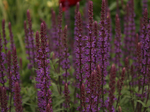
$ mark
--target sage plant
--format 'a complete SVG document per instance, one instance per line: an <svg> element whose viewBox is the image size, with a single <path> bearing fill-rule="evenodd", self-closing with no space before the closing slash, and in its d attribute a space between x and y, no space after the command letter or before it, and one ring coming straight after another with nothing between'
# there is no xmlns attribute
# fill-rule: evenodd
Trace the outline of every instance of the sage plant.
<svg viewBox="0 0 150 112"><path fill-rule="evenodd" d="M16 112L23 112L22 102L20 92L20 88L21 90L20 85L20 79L19 68L17 58L16 48L14 47L13 51L12 55L13 53L13 84L14 88L13 89L14 95L13 100L14 98L14 104Z"/></svg>
<svg viewBox="0 0 150 112"><path fill-rule="evenodd" d="M134 61L135 63L135 55L134 55L136 51L135 49L136 49L135 41L136 35L135 29L136 31L135 27L136 29L135 24L135 22L134 17L135 19L134 6L134 0L131 0L129 3L130 19L129 17L130 23L129 24L130 28L129 26L130 30L130 40L131 38L130 47L130 54L131 52L130 56L131 54L130 59L131 57Z"/></svg>
<svg viewBox="0 0 150 112"><path fill-rule="evenodd" d="M11 51L13 51L13 49L15 46L13 36L11 25L10 21L8 26L9 28L10 43L11 43L10 46Z"/></svg>
<svg viewBox="0 0 150 112"><path fill-rule="evenodd" d="M8 100L6 92L6 88L4 87L2 87L1 90L2 96L1 107L1 111L3 112L7 112L8 111L7 102Z"/></svg>
<svg viewBox="0 0 150 112"><path fill-rule="evenodd" d="M142 44L142 67L141 71L143 75L142 86L142 95L144 93L145 87L144 87L146 83L147 71L148 73L147 69L148 71L148 66L147 68L148 64L148 56L147 51L148 47L148 43L146 43L150 40L147 40L146 35L147 37L147 32L148 18L148 14L147 9L145 9L143 19L143 26L142 31L140 36Z"/></svg>
<svg viewBox="0 0 150 112"><path fill-rule="evenodd" d="M35 48L34 39L32 27L32 23L30 13L28 9L27 12L27 17L28 23L28 27L27 31L24 32L28 34L24 34L28 36L29 37L25 37L29 39L27 39L28 43L26 47L26 48L31 50L29 51L30 53L30 59L31 57L29 68L32 69L30 68L35 67L35 54L36 56L35 52Z"/></svg>
<svg viewBox="0 0 150 112"><path fill-rule="evenodd" d="M51 30L52 36L51 34L49 38L52 38L51 40L53 41L51 42L49 42L49 46L52 46L52 49L54 52L55 53L57 49L57 44L56 46L57 40L57 26L56 19L56 15L54 10L51 10L52 20L51 18L52 26L52 30L51 28L52 32Z"/></svg>
<svg viewBox="0 0 150 112"><path fill-rule="evenodd" d="M148 9L148 0L142 0L142 13L144 16L144 11L147 7Z"/></svg>
<svg viewBox="0 0 150 112"><path fill-rule="evenodd" d="M65 108L69 108L69 92L68 85L69 83L67 79L70 74L68 72L69 67L70 69L70 64L69 55L67 43L67 25L66 25L63 32L63 37L62 41L63 47L63 56L62 54L63 60L61 61L61 65L63 69L65 72L63 75L65 81L64 82L65 86L64 89L65 99L66 99L65 103L64 107L65 105Z"/></svg>
<svg viewBox="0 0 150 112"><path fill-rule="evenodd" d="M76 61L75 59L76 69L76 78L78 82L77 84L77 88L80 88L80 91L81 89L81 86L85 78L83 67L84 63L84 55L83 51L84 53L83 41L82 32L83 34L82 29L82 21L80 12L78 12L77 17L77 25L76 36L75 41L76 45L75 49L76 47L75 51ZM81 91L80 92L79 98L81 98ZM81 103L81 99L80 100L80 105ZM79 107L80 109L83 107ZM82 106L81 104L80 106Z"/></svg>
<svg viewBox="0 0 150 112"><path fill-rule="evenodd" d="M4 43L2 44L4 44L5 54L6 55L7 55L7 51L8 47L7 49L7 43L8 43L6 38L5 25L5 20L3 18L2 23L2 31Z"/></svg>
<svg viewBox="0 0 150 112"><path fill-rule="evenodd" d="M64 90L65 98L65 102L64 106L65 108L69 108L70 107L69 104L70 100L68 99L70 98L69 95L70 91L69 93L68 85L69 84L65 83Z"/></svg>
<svg viewBox="0 0 150 112"><path fill-rule="evenodd" d="M88 21L87 28L88 34L86 38L86 42L85 53L85 74L87 78L86 82L87 86L86 90L87 92L88 101L86 102L90 105L87 106L90 106L86 109L89 109L86 111L92 111L92 109L94 109L92 105L92 98L91 98L93 94L90 92L92 92L91 89L92 86L91 79L93 75L92 71L94 70L94 45L93 30L93 21L94 23L93 18L93 3L94 2L90 1L88 3Z"/></svg>
<svg viewBox="0 0 150 112"><path fill-rule="evenodd" d="M94 23L94 29L93 27L94 31L93 37L94 35L93 41L94 45L93 50L93 59L94 57L93 61L94 65L94 69L96 69L96 66L99 64L97 63L98 57L98 53L97 55L98 51L98 41L97 43L98 39L98 24L96 20Z"/></svg>
<svg viewBox="0 0 150 112"><path fill-rule="evenodd" d="M36 43L37 51L37 61L36 59L38 68L36 71L37 75L36 79L37 83L36 87L39 89L37 93L38 97L38 105L39 109L41 112L45 112L47 105L52 103L51 100L51 92L49 88L51 84L50 83L50 78L49 73L50 75L49 67L50 69L49 63L50 63L48 58L47 57L49 49L47 43L47 38L44 31L45 31L45 28L43 23L41 23L41 30L40 34L41 34L40 40L37 40L35 41L39 43ZM36 35L36 39L40 39L38 37L38 32ZM40 41L41 39L41 43Z"/></svg>
<svg viewBox="0 0 150 112"><path fill-rule="evenodd" d="M116 106L116 109L120 100L121 95L121 91L124 83L125 75L126 70L125 67L122 69L121 78L119 78L119 80L117 82L118 96Z"/></svg>
<svg viewBox="0 0 150 112"><path fill-rule="evenodd" d="M68 83L67 78L69 76L68 69L70 68L70 64L69 55L67 41L68 40L67 37L67 25L66 25L63 32L62 45L63 43L63 56L62 54L63 60L61 61L61 65L63 69L65 72L63 75L65 80L65 83Z"/></svg>
<svg viewBox="0 0 150 112"><path fill-rule="evenodd" d="M5 87L6 79L5 75L6 76L5 70L6 72L5 68L6 70L5 66L6 62L5 57L5 53L2 52L3 48L2 44L3 46L2 42L1 33L0 36L0 83L1 83L3 87Z"/></svg>
<svg viewBox="0 0 150 112"><path fill-rule="evenodd" d="M119 75L120 73L120 67L122 66L120 61L121 61L122 54L121 56L122 52L121 47L121 34L120 21L118 14L116 14L115 22L116 20L115 25L116 23L115 33L116 31L115 39L115 43L114 41L115 45L115 59L114 60L116 65L117 63L117 67L119 71Z"/></svg>
<svg viewBox="0 0 150 112"><path fill-rule="evenodd" d="M113 105L115 97L114 95L115 89L115 84L116 72L116 68L114 64L113 64L111 68L110 78L109 87L109 96L108 109L109 112L113 112Z"/></svg>
<svg viewBox="0 0 150 112"><path fill-rule="evenodd" d="M124 58L128 56L129 53L129 56L131 51L130 50L130 41L131 43L130 34L130 15L129 8L129 4L127 4L125 9L126 13L125 11L124 22L125 20L124 25L124 35L125 33L124 42Z"/></svg>
<svg viewBox="0 0 150 112"><path fill-rule="evenodd" d="M101 92L102 94L101 99L102 97L102 102L101 106L103 111L104 112L105 108L104 110L105 106L104 95L104 85L106 82L105 83L105 78L107 74L107 69L106 71L108 64L108 51L107 53L108 49L108 45L107 41L108 37L107 38L108 33L107 35L106 24L107 26L106 19L106 9L105 11L106 7L106 3L105 0L102 0L101 13L100 29L99 32L99 55L98 55L100 59L98 60L100 60L100 64L102 77L101 84L102 82L101 88Z"/></svg>

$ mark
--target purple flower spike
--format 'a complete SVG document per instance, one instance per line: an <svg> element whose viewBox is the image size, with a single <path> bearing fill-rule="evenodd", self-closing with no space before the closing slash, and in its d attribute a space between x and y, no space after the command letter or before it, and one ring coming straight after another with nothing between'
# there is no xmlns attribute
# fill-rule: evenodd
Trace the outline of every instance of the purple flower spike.
<svg viewBox="0 0 150 112"><path fill-rule="evenodd" d="M133 65L133 63L130 68L130 72L131 78L130 85L128 86L133 87L134 83L134 76L135 78L134 73L133 68L134 70ZM134 91L130 90L131 93L134 93L132 92Z"/></svg>
<svg viewBox="0 0 150 112"><path fill-rule="evenodd" d="M148 45L147 55L148 63L147 67L148 67L147 75L148 81L148 88L150 88L150 48ZM147 37L148 39L149 37L148 44L149 45L150 45L150 21L149 19L149 23L147 27L148 28ZM147 93L146 104L147 104L150 96L150 92Z"/></svg>
<svg viewBox="0 0 150 112"><path fill-rule="evenodd" d="M16 49L14 46L13 53L13 59L12 57L13 61L12 64L13 62L13 76L14 74L13 78L14 82L20 82L19 68L17 60L17 56Z"/></svg>
<svg viewBox="0 0 150 112"><path fill-rule="evenodd" d="M115 96L114 97L115 88L115 84L116 72L116 68L114 63L111 68L110 78L109 87L109 98L108 107L108 111L111 112L113 111L113 107L112 109L113 105Z"/></svg>
<svg viewBox="0 0 150 112"><path fill-rule="evenodd" d="M121 52L122 54L121 45L121 34L120 21L118 14L116 14L116 26L115 33L116 31L115 40L115 55L116 53L115 58L115 64L117 64L118 68L119 69L120 69L121 65L121 56L122 58ZM121 70L119 70L119 71L120 71Z"/></svg>
<svg viewBox="0 0 150 112"><path fill-rule="evenodd" d="M48 104L46 110L46 112L53 112L52 107L48 102Z"/></svg>
<svg viewBox="0 0 150 112"><path fill-rule="evenodd" d="M83 35L87 35L88 29L87 31L88 18L88 4L89 0L85 0L87 1L85 4L83 11L83 19L84 17L83 26Z"/></svg>
<svg viewBox="0 0 150 112"><path fill-rule="evenodd" d="M123 82L125 77L125 73L126 71L125 66L122 70L121 78L119 82L118 90L121 92L123 84L125 84ZM120 94L121 94L121 93L120 92Z"/></svg>
<svg viewBox="0 0 150 112"><path fill-rule="evenodd" d="M65 16L65 24L67 25L68 29L68 31L72 30L70 29L71 21L70 11L69 6L69 2L66 0L65 3L65 7L66 9L64 13L66 14L64 14ZM71 32L67 32L69 43L70 41L69 47L71 48L71 52L73 49L73 40L74 40L71 36Z"/></svg>
<svg viewBox="0 0 150 112"><path fill-rule="evenodd" d="M99 102L100 104L99 100L101 91L101 85L102 79L101 68L98 64L96 69L97 71L97 79L96 77L97 81L97 111L99 111Z"/></svg>
<svg viewBox="0 0 150 112"><path fill-rule="evenodd" d="M86 52L86 60L84 60L88 63L85 64L86 73L85 73L87 78L91 76L90 75L92 72L94 68L94 62L93 64L94 58L94 47L93 32L93 3L94 2L90 1L88 3L89 10L88 8L88 22L89 22L87 27L88 31L87 42L86 49L85 54Z"/></svg>
<svg viewBox="0 0 150 112"><path fill-rule="evenodd" d="M99 36L99 49L100 49L98 54L100 55L97 57L101 58L99 59L100 63L102 78L102 103L101 107L102 105L102 107L103 112L105 107L104 100L104 91L105 77L107 74L108 58L108 45L107 41L108 39L107 34L108 36L106 26L107 26L106 19L107 21L106 14L106 4L105 0L102 0L101 15L100 27Z"/></svg>
<svg viewBox="0 0 150 112"><path fill-rule="evenodd" d="M140 35L136 34L135 43L135 49L136 47L134 55L136 56L134 57L135 61L134 60L133 64L135 67L134 72L136 72L138 67L137 58L137 49L136 51L139 40L139 36Z"/></svg>
<svg viewBox="0 0 150 112"><path fill-rule="evenodd" d="M22 58L19 58L19 61L20 71L22 71Z"/></svg>
<svg viewBox="0 0 150 112"><path fill-rule="evenodd" d="M87 93L89 102L88 103L89 105L87 107L87 111L94 112L92 111L97 111L95 110L96 106L95 104L94 106L95 102L98 102L94 100L96 97L96 93L95 95L96 91L96 87L95 86L97 75L96 71L94 70L91 74L89 78L90 78L90 82L88 82L89 84L88 83L89 88L87 89ZM90 85L90 86L89 87L89 85ZM89 107L89 108L88 109L88 107Z"/></svg>
<svg viewBox="0 0 150 112"><path fill-rule="evenodd" d="M36 87L39 89L37 94L38 96L38 105L40 112L45 112L46 109L48 104L52 105L50 104L52 103L51 100L51 90L50 92L49 88L51 84L50 82L50 78L49 73L50 75L49 68L50 70L49 62L50 64L48 57L49 48L47 44L48 44L47 41L47 36L45 34L46 28L42 22L41 25L41 33L40 31L41 37L40 36L41 42L41 44L39 38L39 34L40 33L36 32L36 49L37 53L35 54L37 54L36 58L37 66L38 69L36 71L37 75L36 80L37 82Z"/></svg>
<svg viewBox="0 0 150 112"><path fill-rule="evenodd" d="M56 15L54 10L51 11L52 15L52 42L49 42L49 46L50 48L53 44L53 48L52 48L55 53L57 49L57 43L56 45L57 41L57 28L56 19ZM50 36L50 38L51 38L51 37Z"/></svg>
<svg viewBox="0 0 150 112"><path fill-rule="evenodd" d="M91 72L94 70L94 66L95 62L94 64L95 55L94 57L95 51L94 47L95 41L93 35L93 3L94 2L90 1L88 3L88 18L87 33L88 33L86 42L85 55L85 74L87 78L86 84L87 82L87 89L86 87L88 99L90 101L86 102L90 105L88 105L89 107L90 108L86 110L88 111L92 111L93 106L92 102L93 104L93 97L92 99L93 94L93 90L91 90L92 85L93 83L94 77L94 73Z"/></svg>
<svg viewBox="0 0 150 112"><path fill-rule="evenodd" d="M140 41L137 45L137 50L136 48L137 52L137 56L138 68L138 74L140 74L141 71L140 72L139 70L141 70L142 61L142 48L141 47L142 45Z"/></svg>
<svg viewBox="0 0 150 112"><path fill-rule="evenodd" d="M111 16L110 18L111 14L110 16L110 10L108 8L107 15L107 28L106 26L108 36L107 36L108 50L108 58L110 59L111 45L112 38L112 34L111 21ZM108 63L109 65L109 62Z"/></svg>
<svg viewBox="0 0 150 112"><path fill-rule="evenodd" d="M150 77L150 47L148 46L148 51L147 49L148 54L147 59L148 57L148 69L149 67L148 74L149 79ZM148 28L147 37L148 38L149 36L148 44L149 46L150 44L150 20L149 23L147 27ZM150 79L149 81L150 84Z"/></svg>
<svg viewBox="0 0 150 112"><path fill-rule="evenodd" d="M147 32L148 24L148 13L147 9L145 9L143 17L143 24L142 31L140 35L141 42L142 46L142 68L141 70L143 77L142 81L143 79L142 87L142 94L143 94L145 89L143 88L145 88L146 80L148 69L147 65L148 67L148 59L149 55L148 57L148 51L147 53L149 46L149 40L150 42L148 35L147 34L148 30Z"/></svg>
<svg viewBox="0 0 150 112"><path fill-rule="evenodd" d="M11 50L12 52L14 47L15 47L14 43L12 30L11 27L11 23L9 21L9 28L10 40L11 46L10 44Z"/></svg>
<svg viewBox="0 0 150 112"><path fill-rule="evenodd" d="M68 84L66 82L65 85L64 89L65 99L65 108L69 108L70 107L69 104L70 100L69 102L70 97L69 94Z"/></svg>
<svg viewBox="0 0 150 112"><path fill-rule="evenodd" d="M20 92L20 86L18 82L19 81L16 81L14 87L15 85L14 90L14 99L15 111L18 112L23 112L22 104Z"/></svg>
<svg viewBox="0 0 150 112"><path fill-rule="evenodd" d="M75 55L74 59L75 65L74 63L75 68L75 72L76 80L77 80L76 87L81 89L81 86L85 78L85 75L83 75L84 73L83 64L84 66L84 45L82 44L84 44L83 40L84 42L83 35L82 24L83 24L80 12L76 12L76 15L75 20L76 18L75 25L76 25L75 30L75 35L74 50L74 55ZM80 106L78 108L80 111L82 108L81 101L82 103L81 99L80 100ZM81 92L80 90L80 95L77 96L78 98L82 98L81 97ZM79 6L79 2L77 5L77 9L75 10L78 10Z"/></svg>
<svg viewBox="0 0 150 112"><path fill-rule="evenodd" d="M86 112L86 106L85 102L86 104L85 100L86 96L85 89L85 85L83 83L81 86L81 91L80 89L81 93L81 102L82 100L81 104L83 108L84 107L83 111L84 109Z"/></svg>
<svg viewBox="0 0 150 112"><path fill-rule="evenodd" d="M16 112L23 112L22 104L20 92L20 84L19 86L20 81L19 66L18 67L17 56L16 49L14 46L13 50L12 55L13 53L13 59L12 57L13 61L12 64L13 62L13 77L12 75L13 80L13 84L14 88L13 87L14 97L14 104Z"/></svg>
<svg viewBox="0 0 150 112"><path fill-rule="evenodd" d="M58 74L60 72L61 64L62 56L62 52L61 54L62 50L62 5L60 2L59 8L59 12L57 20L58 21L57 24L58 22L57 26L58 24L57 29L57 40L56 45L57 47L55 52L54 52L56 57L59 59L58 62ZM61 84L62 82L61 76L58 77L59 87L60 85L59 90L60 95L62 92ZM61 109L62 108L62 104L60 104Z"/></svg>
<svg viewBox="0 0 150 112"><path fill-rule="evenodd" d="M83 60L84 61L83 59L84 55L83 56L84 49L83 44L82 29L82 25L81 27L82 23L81 16L80 12L78 12L77 19L77 30L76 34L77 32L76 41L76 63L77 69L76 67L77 79L79 80L80 84L80 86L78 86L80 89L82 82L85 78L83 75L83 71L82 66L84 64Z"/></svg>
<svg viewBox="0 0 150 112"><path fill-rule="evenodd" d="M142 50L141 46L142 46L140 41L137 45L136 51L137 53L137 69L138 77L142 76L141 75L142 61ZM141 79L142 78L138 79L138 92L141 88Z"/></svg>
<svg viewBox="0 0 150 112"><path fill-rule="evenodd" d="M148 0L142 0L142 7L143 5L142 10L143 15L144 15L144 11L147 7L148 9Z"/></svg>
<svg viewBox="0 0 150 112"><path fill-rule="evenodd" d="M60 62L61 58L61 49L62 45L61 41L62 29L62 4L60 4L59 7L59 12L57 21L58 21L57 35L57 40L56 45L57 47L55 52L57 53L55 53L57 58L59 58L59 69L60 69L61 60ZM59 71L60 71L61 70L59 70Z"/></svg>
<svg viewBox="0 0 150 112"><path fill-rule="evenodd" d="M37 54L39 52L38 50L40 49L40 43L39 32L37 30L36 35L36 50ZM37 55L37 56L38 56L39 55Z"/></svg>
<svg viewBox="0 0 150 112"><path fill-rule="evenodd" d="M65 73L63 75L65 78L65 83L67 83L67 77L69 76L68 69L70 68L70 64L68 63L70 63L69 59L69 55L67 41L67 24L64 29L62 42L63 46L63 56L62 54L63 58L63 59L61 63L62 65L63 70L64 68Z"/></svg>
<svg viewBox="0 0 150 112"><path fill-rule="evenodd" d="M4 59L5 55L2 51L2 44L1 33L0 36L0 72L1 70L0 75L0 82L4 88L6 81L5 74L6 76L5 70L5 66L6 60Z"/></svg>
<svg viewBox="0 0 150 112"><path fill-rule="evenodd" d="M74 36L75 40L73 44L73 49L74 47L73 52L73 63L74 61L73 65L75 70L74 75L76 80L79 80L77 78L76 67L77 69L76 60L76 51L77 43L76 39L79 37L77 37L78 33L77 35L78 30L77 25L77 17L79 9L79 2L77 2L75 12L75 21L74 26L75 24L74 31ZM75 84L75 86L76 86L76 85Z"/></svg>
<svg viewBox="0 0 150 112"><path fill-rule="evenodd" d="M130 36L130 15L129 4L127 4L125 11L126 9L126 13L124 17L124 22L125 20L124 25L124 35L125 33L124 42L124 50L125 48L124 53L124 58L128 56L129 56L131 51L130 50L130 45L131 41Z"/></svg>
<svg viewBox="0 0 150 112"><path fill-rule="evenodd" d="M4 43L5 55L7 55L7 43L5 30L5 20L3 18L2 23L2 27L3 37Z"/></svg>
<svg viewBox="0 0 150 112"><path fill-rule="evenodd" d="M29 39L27 25L25 20L24 22L24 26L25 38L26 48L26 52L28 55L27 59L28 59L31 64L31 52L29 46Z"/></svg>
<svg viewBox="0 0 150 112"><path fill-rule="evenodd" d="M124 83L123 82L125 78L125 75L126 71L125 66L122 70L121 78L119 79L117 83L118 95L116 107L116 109L120 100L121 95L121 91Z"/></svg>
<svg viewBox="0 0 150 112"><path fill-rule="evenodd" d="M12 65L11 60L11 53L12 52L8 51L7 56L7 67L8 65L7 70L9 82L9 91L12 92L12 86L13 88L12 83L12 79L13 81L12 76L12 68L11 63Z"/></svg>
<svg viewBox="0 0 150 112"><path fill-rule="evenodd" d="M27 42L28 41L26 48L31 50L27 51L31 53L27 53L30 55L31 60L28 61L30 61L29 68L35 67L35 55L36 57L35 51L35 47L33 34L32 27L32 23L30 14L29 10L27 10L27 14L28 26L29 26L28 31L25 31L25 34L26 32L28 37L26 38L28 38Z"/></svg>
<svg viewBox="0 0 150 112"><path fill-rule="evenodd" d="M98 25L96 20L94 23L94 61L93 62L96 69L98 57L97 55L98 51L98 44L97 46L98 42L97 43L98 39L97 36L98 38Z"/></svg>
<svg viewBox="0 0 150 112"><path fill-rule="evenodd" d="M129 5L130 17L129 21L130 19L130 25L129 23L130 27L130 37L131 35L130 40L130 58L134 60L134 63L136 61L135 58L136 55L133 54L136 52L135 38L136 36L136 31L135 27L136 29L135 25L135 21L134 17L135 19L134 6L134 0L131 0Z"/></svg>
<svg viewBox="0 0 150 112"><path fill-rule="evenodd" d="M7 112L8 111L7 104L8 98L7 100L6 88L4 87L1 88L2 93L2 97L1 108L2 106L1 111L3 112Z"/></svg>
<svg viewBox="0 0 150 112"><path fill-rule="evenodd" d="M0 106L2 109L2 86L0 86Z"/></svg>

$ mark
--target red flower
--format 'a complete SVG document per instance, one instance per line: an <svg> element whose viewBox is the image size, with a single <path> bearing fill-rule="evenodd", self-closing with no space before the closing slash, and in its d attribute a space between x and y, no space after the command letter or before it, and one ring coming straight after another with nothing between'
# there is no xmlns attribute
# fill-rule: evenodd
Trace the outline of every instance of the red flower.
<svg viewBox="0 0 150 112"><path fill-rule="evenodd" d="M76 3L80 1L81 0L59 0L59 3L61 3L63 8L63 12L64 11L69 7L76 5Z"/></svg>

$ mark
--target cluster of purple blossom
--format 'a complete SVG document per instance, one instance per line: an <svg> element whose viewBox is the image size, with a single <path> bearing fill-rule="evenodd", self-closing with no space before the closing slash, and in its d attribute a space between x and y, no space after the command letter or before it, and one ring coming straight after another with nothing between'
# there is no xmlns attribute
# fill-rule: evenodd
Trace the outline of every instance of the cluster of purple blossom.
<svg viewBox="0 0 150 112"><path fill-rule="evenodd" d="M12 31L11 28L11 23L9 23L10 42L11 43L10 46L11 49L9 50L7 47L7 43L5 31L5 20L3 20L2 23L2 31L3 35L2 38L0 33L0 84L1 82L0 91L0 98L1 108L1 112L7 112L9 108L9 111L11 112L11 105L8 109L7 103L8 105L8 98L9 96L10 105L12 101L12 96L13 98L14 105L15 107L15 111L17 112L21 112L23 111L21 98L20 91L21 90L20 85L20 80L19 65L18 65L16 49L14 44ZM7 80L9 83L8 88L6 85ZM4 46L5 53L3 53L3 44ZM7 96L7 90L9 94ZM3 41L2 39L3 36Z"/></svg>
<svg viewBox="0 0 150 112"><path fill-rule="evenodd" d="M49 89L53 80L50 71L50 53L53 52L53 56L58 59L56 71L59 75L62 69L64 72L58 78L58 91L60 95L64 94L65 100L63 104L59 104L62 109L62 105L70 111L76 111L71 109L71 104L78 103L77 111L84 112L93 112L106 111L113 112L117 111L122 112L120 101L125 95L121 93L123 88L127 87L131 97L135 96L139 100L147 105L149 100L150 88L150 21L148 21L147 1L143 0L143 17L140 22L141 26L138 34L136 34L135 28L136 28L134 20L135 16L134 9L134 0L129 0L126 5L124 19L124 40L122 43L121 27L120 23L119 10L117 10L115 21L115 37L113 42L112 32L110 10L109 11L107 0L102 0L101 13L100 22L93 20L93 2L89 0L85 6L85 12L83 16L86 20L82 20L82 16L79 10L79 3L76 4L75 14L74 43L71 53L73 56L73 64L71 64L69 48L68 41L71 35L68 31L70 22L67 23L63 30L62 25L62 4L59 5L59 12L57 22L56 19L55 11L51 10L52 20L52 26L49 30L44 20L41 24L40 34L37 30L35 38L34 38L31 18L29 10L27 10L27 16L28 24L24 20L24 27L26 48L26 52L28 55L27 59L29 60L28 69L35 68L32 75L36 80L36 87L38 107L38 111L43 112L53 112L53 107L52 105L53 99L51 95L53 91ZM11 103L13 98L16 112L23 112L20 90L21 90L20 83L21 83L17 55L10 23L9 22L10 50L7 46L7 43L5 31L5 19L2 22L2 37L0 36L0 108L1 112L11 112ZM131 104L134 112L146 112L148 107L144 106L139 102L135 103L134 99L131 98ZM75 90L74 93L74 101L71 102L69 86L73 86ZM74 66L74 76L70 76L69 72L70 66ZM69 81L69 77L73 77L75 81L71 84ZM9 82L9 87L5 86L7 81ZM107 83L109 83L109 88L105 87ZM70 15L68 9L66 16ZM130 66L130 60L134 61ZM9 100L10 101L9 108L7 105ZM110 69L109 64L113 64ZM112 54L116 55L113 57L110 55ZM116 89L118 93L114 93ZM138 87L138 90L133 90ZM114 50L111 48L114 47ZM109 77L109 80L106 78Z"/></svg>

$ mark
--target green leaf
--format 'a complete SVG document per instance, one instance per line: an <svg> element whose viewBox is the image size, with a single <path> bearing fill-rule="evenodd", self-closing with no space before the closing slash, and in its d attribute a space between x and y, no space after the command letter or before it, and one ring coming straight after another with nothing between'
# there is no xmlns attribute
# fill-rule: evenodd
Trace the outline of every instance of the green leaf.
<svg viewBox="0 0 150 112"><path fill-rule="evenodd" d="M53 111L58 112L59 112L65 109L63 109L62 107L62 109L57 109Z"/></svg>
<svg viewBox="0 0 150 112"><path fill-rule="evenodd" d="M28 97L26 97L22 99L22 103L24 104L27 103L27 100L28 102L30 98Z"/></svg>
<svg viewBox="0 0 150 112"><path fill-rule="evenodd" d="M34 107L34 108L38 106L36 104L26 103L24 104L29 105Z"/></svg>
<svg viewBox="0 0 150 112"><path fill-rule="evenodd" d="M110 6L109 8L111 12L113 10L116 8L116 2L113 2Z"/></svg>
<svg viewBox="0 0 150 112"><path fill-rule="evenodd" d="M55 108L65 101L64 99L60 99L60 101L59 99L56 105L53 105L53 108Z"/></svg>
<svg viewBox="0 0 150 112"><path fill-rule="evenodd" d="M137 102L141 103L143 107L147 107L145 103L140 100L137 100Z"/></svg>
<svg viewBox="0 0 150 112"><path fill-rule="evenodd" d="M35 112L35 110L37 106L36 104L30 104L30 109L31 107L32 112Z"/></svg>

